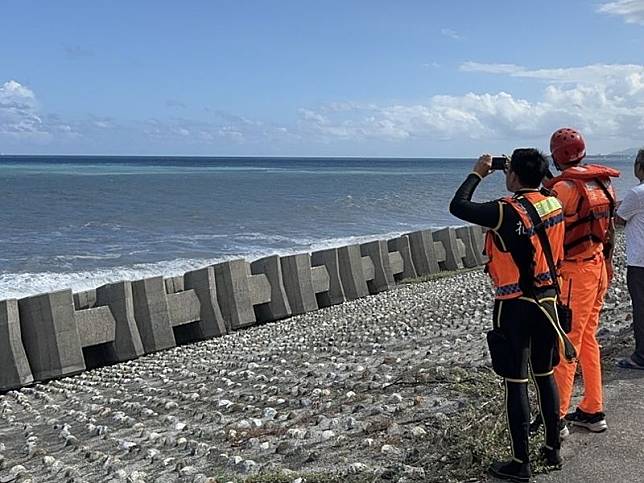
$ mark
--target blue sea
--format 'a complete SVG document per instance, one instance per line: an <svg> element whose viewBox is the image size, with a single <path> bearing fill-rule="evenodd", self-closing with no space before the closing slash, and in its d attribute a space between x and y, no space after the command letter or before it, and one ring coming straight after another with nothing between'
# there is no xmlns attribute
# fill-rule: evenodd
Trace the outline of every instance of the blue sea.
<svg viewBox="0 0 644 483"><path fill-rule="evenodd" d="M472 159L377 159L257 158L0 156L0 180L2 191L0 218L0 300L71 287L75 292L109 282L158 275L173 275L216 262L242 256L250 260L269 254L297 253L392 236L411 231L460 224L447 210L450 197L474 164ZM603 162L624 171L616 183L618 194L635 184L629 159L614 160L595 157L588 162ZM479 201L505 195L503 174L493 174L486 179L476 194Z"/></svg>

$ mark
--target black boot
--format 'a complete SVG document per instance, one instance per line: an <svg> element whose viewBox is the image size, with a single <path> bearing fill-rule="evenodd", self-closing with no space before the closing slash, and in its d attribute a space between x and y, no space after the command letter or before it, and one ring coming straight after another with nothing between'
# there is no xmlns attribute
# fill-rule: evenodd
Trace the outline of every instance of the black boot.
<svg viewBox="0 0 644 483"><path fill-rule="evenodd" d="M530 481L531 473L530 468L528 463L522 463L512 460L513 461L500 462L496 462L490 465L488 469L489 474L499 479L522 483L529 483Z"/></svg>
<svg viewBox="0 0 644 483"><path fill-rule="evenodd" d="M542 447L540 451L540 455L543 463L548 467L555 469L561 469L563 463L563 459L560 454L560 449L553 449Z"/></svg>

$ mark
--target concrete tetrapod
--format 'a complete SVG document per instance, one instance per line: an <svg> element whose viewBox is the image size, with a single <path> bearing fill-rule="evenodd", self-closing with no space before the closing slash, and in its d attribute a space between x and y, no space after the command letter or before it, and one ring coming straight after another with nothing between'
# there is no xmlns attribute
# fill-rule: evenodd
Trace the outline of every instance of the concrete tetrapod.
<svg viewBox="0 0 644 483"><path fill-rule="evenodd" d="M373 279L374 267L370 259L367 259L368 263L363 263L363 259L359 245L351 245L338 248L338 255L340 276L345 295L348 301L364 297L369 295L369 288L366 280Z"/></svg>
<svg viewBox="0 0 644 483"><path fill-rule="evenodd" d="M317 302L320 307L326 307L342 303L347 300L343 286L341 281L339 256L337 247L313 252L310 259L311 265L311 274L313 286L313 290L316 295ZM319 270L324 267L324 270Z"/></svg>
<svg viewBox="0 0 644 483"><path fill-rule="evenodd" d="M215 275L217 284L217 297L224 319L229 326L229 330L234 330L255 324L259 320L272 319L285 317L291 312L281 280L281 268L277 258L267 257L268 258L256 261L254 267L255 274L246 260L240 259L220 263L214 266Z"/></svg>
<svg viewBox="0 0 644 483"><path fill-rule="evenodd" d="M24 298L18 301L23 342L34 380L43 380L70 375L83 371L88 366L92 367L129 360L138 357L144 353L142 344L134 318L132 294L130 282L119 282L105 285L96 289L96 306L76 311L71 290L66 290Z"/></svg>
<svg viewBox="0 0 644 483"><path fill-rule="evenodd" d="M403 279L417 278L418 274L414 265L411 250L410 240L408 235L402 235L399 237L388 240L387 244L390 255L391 266L395 281L398 282ZM397 252L400 262L394 257ZM399 262L401 266L399 267Z"/></svg>
<svg viewBox="0 0 644 483"><path fill-rule="evenodd" d="M395 283L391 263L391 257L388 250L386 241L378 240L360 245L350 245L338 248L339 273L345 296L348 300L352 300L391 289ZM396 266L400 267L400 255L392 255Z"/></svg>
<svg viewBox="0 0 644 483"><path fill-rule="evenodd" d="M184 283L184 277L181 275L178 276L170 277L164 279L166 289L166 293L170 294L171 293L176 293L181 292L185 290Z"/></svg>
<svg viewBox="0 0 644 483"><path fill-rule="evenodd" d="M392 268L391 259L393 257L397 270L402 271L402 260L399 253L395 255L390 254L386 241L382 240L377 240L371 242L360 244L360 252L363 258L368 258L373 266L373 278L367 279L367 284L369 293L373 294L389 290L395 285L394 273Z"/></svg>
<svg viewBox="0 0 644 483"><path fill-rule="evenodd" d="M185 291L173 295L180 298L182 294L187 294L191 298L196 297L197 304L196 317L197 324L195 324L196 336L200 339L206 339L210 337L218 337L224 335L228 332L226 328L226 323L217 299L217 284L213 267L208 267L184 273L183 280ZM176 327L181 324L178 319L172 319L172 326Z"/></svg>
<svg viewBox="0 0 644 483"><path fill-rule="evenodd" d="M470 268L484 264L482 251L482 247L479 247L479 242L476 234L481 234L481 240L482 238L482 232L480 226L472 225L464 226L455 228L456 238L464 243L465 255L463 259L464 267Z"/></svg>
<svg viewBox="0 0 644 483"><path fill-rule="evenodd" d="M488 229L484 227L476 225L470 225L471 229L471 234L474 245L476 249L478 259L480 260L480 264L485 264L488 260L487 254L484 254L485 248L485 234Z"/></svg>
<svg viewBox="0 0 644 483"><path fill-rule="evenodd" d="M110 345L109 349L114 362L121 362L139 357L144 354L144 351L137 325L134 316L133 296L131 282L123 281L104 285L96 289L96 299L97 311L103 307L107 308L112 315L104 314L100 323L107 325L112 323L114 319L114 337L106 342ZM74 313L78 318L77 323L80 329L84 328L82 323L84 315L90 313L90 309ZM93 338L94 334L90 334L84 347L96 344ZM83 342L83 336L80 341Z"/></svg>
<svg viewBox="0 0 644 483"><path fill-rule="evenodd" d="M134 315L145 352L150 353L174 347L176 342L170 318L166 293L167 281L172 279L164 280L162 276L139 280L132 282L132 289L134 301Z"/></svg>
<svg viewBox="0 0 644 483"><path fill-rule="evenodd" d="M75 293L73 295L74 302L74 306L76 310L80 310L90 308L96 306L96 301L97 297L96 293L96 289L91 289L86 291Z"/></svg>
<svg viewBox="0 0 644 483"><path fill-rule="evenodd" d="M77 373L85 370L85 365L79 333L74 314L72 293L70 289L23 298L18 301L21 331L24 346L34 379L39 381Z"/></svg>
<svg viewBox="0 0 644 483"><path fill-rule="evenodd" d="M285 290L293 315L297 315L316 310L319 308L313 286L313 277L311 263L311 256L307 253L285 256L280 259L284 285ZM324 267L317 267L325 270Z"/></svg>
<svg viewBox="0 0 644 483"><path fill-rule="evenodd" d="M410 248L413 264L418 276L424 276L434 274L440 272L440 268L436 254L433 233L429 230L422 230L407 234L410 244Z"/></svg>
<svg viewBox="0 0 644 483"><path fill-rule="evenodd" d="M273 255L253 261L250 266L252 275L261 276L265 276L270 286L270 298L269 302L255 306L256 317L260 322L273 321L281 319L292 315L291 309L284 285L282 269L279 256Z"/></svg>
<svg viewBox="0 0 644 483"><path fill-rule="evenodd" d="M442 270L453 271L461 269L464 267L463 260L465 257L465 246L463 242L457 238L455 228L447 227L440 230L434 231L432 234L433 239L442 243L445 250L445 260L442 262L439 261L439 265Z"/></svg>
<svg viewBox="0 0 644 483"><path fill-rule="evenodd" d="M33 378L22 341L19 317L18 305L15 299L0 301L0 391L15 389L32 382Z"/></svg>
<svg viewBox="0 0 644 483"><path fill-rule="evenodd" d="M211 266L190 272L183 275L180 281L175 277L170 278L154 277L133 282L134 307L135 317L146 353L174 347L177 343L181 344L198 341L226 334L226 326L217 301L214 271ZM171 292L166 293L169 288Z"/></svg>
<svg viewBox="0 0 644 483"><path fill-rule="evenodd" d="M339 268L336 249L331 249L318 252L312 255L307 253L285 256L280 259L281 263L284 286L293 315L301 314L343 302L345 298L340 279ZM314 258L320 265L312 266Z"/></svg>

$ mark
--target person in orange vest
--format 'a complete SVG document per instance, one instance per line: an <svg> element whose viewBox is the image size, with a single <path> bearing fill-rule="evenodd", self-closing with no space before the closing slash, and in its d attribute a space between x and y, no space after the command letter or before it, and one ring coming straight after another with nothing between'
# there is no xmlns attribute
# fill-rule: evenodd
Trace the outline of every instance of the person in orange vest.
<svg viewBox="0 0 644 483"><path fill-rule="evenodd" d="M560 396L560 415L567 423L585 428L593 432L601 432L608 429L603 408L602 381L599 343L596 338L599 322L600 313L612 274L612 257L615 205L615 193L610 179L619 176L619 171L602 165L581 163L586 153L585 142L580 132L571 128L563 128L554 132L550 140L551 158L561 174L544 182L544 186L552 190L563 206L565 224L564 259L560 267L562 279L562 300L570 305L572 312L572 327L568 336L576 350L581 367L584 391L583 396L575 411L568 414L577 363L556 365L554 373ZM562 436L567 435L567 428L563 428Z"/></svg>
<svg viewBox="0 0 644 483"><path fill-rule="evenodd" d="M534 375L540 408L545 424L545 445L541 450L542 459L549 466L560 467L559 399L553 375L553 365L559 356L558 345L563 345L566 359L574 359L574 352L558 322L555 305L556 297L555 281L559 278L554 267L563 259L564 226L562 208L558 200L540 187L548 166L546 158L537 149L516 149L502 168L506 173L506 187L514 195L483 203L472 202L471 198L477 186L491 171L492 157L486 153L479 158L472 171L456 192L450 204L450 212L460 219L489 228L486 234L485 249L489 259L486 269L492 280L495 291L493 318L493 329L487 334L494 371L504 378L507 417L512 453L512 460L492 463L488 471L495 477L512 481L529 482L531 475L529 463L528 436L530 409L528 395L529 367Z"/></svg>

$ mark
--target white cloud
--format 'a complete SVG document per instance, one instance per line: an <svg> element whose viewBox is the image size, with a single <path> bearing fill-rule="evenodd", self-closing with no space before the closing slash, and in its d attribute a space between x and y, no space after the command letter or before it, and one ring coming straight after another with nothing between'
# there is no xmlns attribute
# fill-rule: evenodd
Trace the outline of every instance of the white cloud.
<svg viewBox="0 0 644 483"><path fill-rule="evenodd" d="M610 82L626 78L633 75L641 77L644 73L644 66L635 64L595 64L579 67L556 68L550 69L528 69L524 67L512 64L489 64L473 62L465 62L459 67L460 71L507 75L514 77L545 80L543 81L568 83L573 82Z"/></svg>
<svg viewBox="0 0 644 483"><path fill-rule="evenodd" d="M48 114L41 109L35 92L14 80L0 84L0 148L33 152L50 146L56 149L75 151L79 149L94 150L101 146L107 146L113 150L116 144L138 145L148 149L162 149L166 146L183 146L208 149L218 146L269 143L275 141L288 142L299 139L289 129L219 111L208 110L210 120L197 120L182 118L122 121L91 115L82 119L63 119L55 114Z"/></svg>
<svg viewBox="0 0 644 483"><path fill-rule="evenodd" d="M230 144L234 145L253 144L270 141L276 138L285 141L292 138L292 134L288 129L234 115L226 112L209 110L212 114L212 118L206 121L195 120L187 118L176 118L168 120L155 119L134 123L131 129L156 145L163 145L177 143L195 147L199 145L206 146Z"/></svg>
<svg viewBox="0 0 644 483"><path fill-rule="evenodd" d="M462 38L460 34L453 30L448 28L442 28L440 32L444 36L451 38L455 40L459 40Z"/></svg>
<svg viewBox="0 0 644 483"><path fill-rule="evenodd" d="M496 74L545 81L546 85L539 98L531 100L516 97L507 92L489 93L470 93L454 96L434 96L425 103L419 104L370 105L362 106L351 103L322 108L317 111L309 109L300 111L300 127L323 138L360 139L385 139L399 141L416 138L431 141L450 140L454 142L461 140L501 139L520 140L545 138L556 128L562 125L576 126L589 135L600 137L615 137L640 141L644 133L644 65L592 65L569 68L531 69L511 64L484 64L469 62L461 66L462 71Z"/></svg>
<svg viewBox="0 0 644 483"><path fill-rule="evenodd" d="M493 74L507 74L514 75L521 71L523 67L513 64L489 64L473 62L464 62L459 68L460 70L468 72L479 72Z"/></svg>
<svg viewBox="0 0 644 483"><path fill-rule="evenodd" d="M301 111L300 128L309 133L324 137L332 137L357 140L372 139L402 141L412 138L423 138L429 140L452 140L456 141L460 138L480 139L490 136L502 136L507 130L532 132L540 117L540 105L532 105L527 101L513 98L510 94L503 92L497 94L481 94L469 93L463 96L435 96L426 104L351 107L327 116L307 110L304 116Z"/></svg>
<svg viewBox="0 0 644 483"><path fill-rule="evenodd" d="M42 120L39 114L38 105L34 92L14 80L10 80L0 86L0 135L16 137L27 136L37 136L43 134L42 124Z"/></svg>
<svg viewBox="0 0 644 483"><path fill-rule="evenodd" d="M601 4L598 8L598 12L622 16L627 23L634 23L644 25L644 0L619 0L617 1L609 2Z"/></svg>
<svg viewBox="0 0 644 483"><path fill-rule="evenodd" d="M155 150L162 153L176 148L186 152L222 152L229 148L243 152L279 151L290 146L303 146L307 153L316 142L321 149L343 146L368 151L374 146L387 147L393 153L441 142L457 153L496 140L498 145L522 143L542 143L554 129L566 124L577 127L600 144L619 148L641 143L644 136L644 66L633 64L596 64L576 67L531 69L520 65L467 62L460 66L460 71L520 78L542 84L542 90L532 98L521 97L509 91L491 92L468 92L461 95L436 95L423 102L401 103L364 103L345 101L298 109L295 124L279 125L238 116L212 109L204 110L207 119L198 120L186 118L154 119L127 122L93 116L80 120L70 120L42 112L34 92L16 81L0 83L0 141L22 140L22 144L14 143L17 147L30 149L35 141L48 147L62 146L77 149L106 149L112 153L116 144L126 149Z"/></svg>

